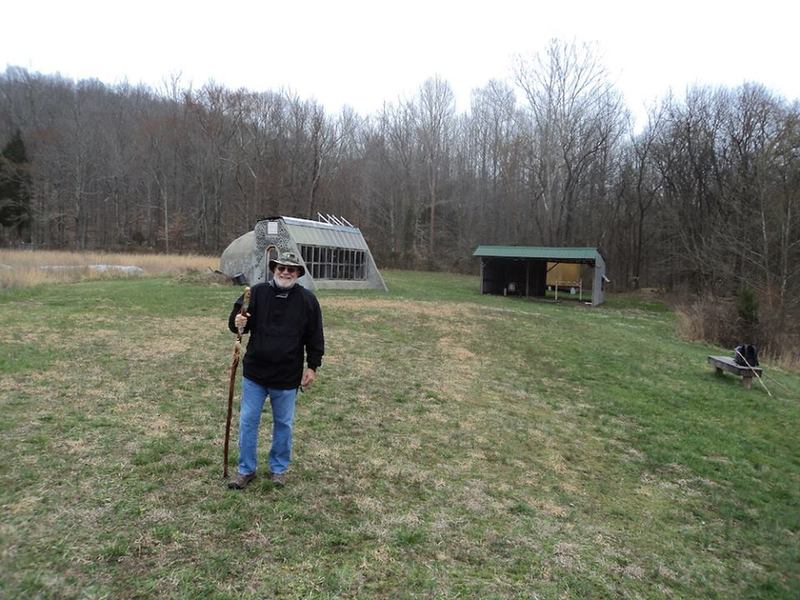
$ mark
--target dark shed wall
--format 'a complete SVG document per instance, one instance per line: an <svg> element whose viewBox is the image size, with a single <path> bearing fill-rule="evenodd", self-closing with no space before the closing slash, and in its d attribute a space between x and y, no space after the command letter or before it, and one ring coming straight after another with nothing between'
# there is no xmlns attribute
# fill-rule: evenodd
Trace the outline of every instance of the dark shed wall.
<svg viewBox="0 0 800 600"><path fill-rule="evenodd" d="M520 295L539 296L545 296L546 288L547 264L545 260L530 259L484 258L482 262L482 277L481 288L483 293L492 294L498 294L511 293ZM514 288L513 293L510 289L512 283Z"/></svg>
<svg viewBox="0 0 800 600"><path fill-rule="evenodd" d="M544 297L546 294L547 261L543 260L535 260L529 261L530 265L530 286L528 294L530 296L535 296Z"/></svg>

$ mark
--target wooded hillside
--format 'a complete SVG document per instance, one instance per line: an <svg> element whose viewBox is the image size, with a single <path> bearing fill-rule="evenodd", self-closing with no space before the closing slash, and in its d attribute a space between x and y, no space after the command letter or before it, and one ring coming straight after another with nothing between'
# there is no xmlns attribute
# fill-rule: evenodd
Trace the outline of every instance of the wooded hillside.
<svg viewBox="0 0 800 600"><path fill-rule="evenodd" d="M585 245L603 248L616 289L643 286L680 287L733 294L747 286L779 307L782 315L795 307L800 278L800 106L753 82L734 89L693 88L653 105L647 124L634 131L626 104L589 48L554 41L544 53L517 63L513 82L492 81L474 92L470 109L457 113L451 85L438 77L424 82L415 97L387 103L378 114L328 113L317 102L280 91L232 90L210 83L191 90L175 77L160 89L69 80L10 67L0 77L0 148L4 147L3 181L16 180L14 191L4 193L2 244L30 242L38 247L218 252L260 218L277 214L314 218L318 212L344 216L363 230L380 265L465 270L477 268L471 253L478 244ZM16 134L23 144L24 160L10 150Z"/></svg>

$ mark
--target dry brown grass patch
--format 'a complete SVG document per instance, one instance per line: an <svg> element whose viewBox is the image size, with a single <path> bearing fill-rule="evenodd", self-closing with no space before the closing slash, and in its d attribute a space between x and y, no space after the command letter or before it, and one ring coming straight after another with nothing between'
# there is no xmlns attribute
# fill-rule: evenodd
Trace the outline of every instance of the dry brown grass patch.
<svg viewBox="0 0 800 600"><path fill-rule="evenodd" d="M433 302L390 300L382 298L340 297L329 297L321 300L323 311L327 307L358 311L368 309L376 309L394 314L419 314L444 320L461 319L477 314L477 309L473 307L451 303L444 304Z"/></svg>
<svg viewBox="0 0 800 600"><path fill-rule="evenodd" d="M0 290L16 287L27 287L47 283L70 282L111 277L130 276L123 271L114 270L113 267L139 267L144 275L174 275L196 271L208 271L218 264L218 258L199 255L131 254L94 252L45 251L0 249ZM95 265L111 266L112 270L94 270Z"/></svg>

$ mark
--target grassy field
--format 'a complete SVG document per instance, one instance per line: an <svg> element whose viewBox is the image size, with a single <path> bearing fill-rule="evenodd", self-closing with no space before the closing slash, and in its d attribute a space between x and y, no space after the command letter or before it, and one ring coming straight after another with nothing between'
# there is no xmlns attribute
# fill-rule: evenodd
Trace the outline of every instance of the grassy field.
<svg viewBox="0 0 800 600"><path fill-rule="evenodd" d="M194 277L105 280L8 290L0 294L0 424L4 449L0 461L0 598L798 598L800 591L800 375L765 365L772 398L757 385L747 391L731 376L715 377L705 355L727 351L677 339L674 316L657 302L613 298L601 308L479 296L475 277L385 272L391 292L319 292L326 323L327 355L316 386L299 398L294 459L287 488L278 490L262 478L242 493L227 490L221 480L222 437L233 339L224 322L239 290ZM268 438L263 430L260 458L263 466Z"/></svg>

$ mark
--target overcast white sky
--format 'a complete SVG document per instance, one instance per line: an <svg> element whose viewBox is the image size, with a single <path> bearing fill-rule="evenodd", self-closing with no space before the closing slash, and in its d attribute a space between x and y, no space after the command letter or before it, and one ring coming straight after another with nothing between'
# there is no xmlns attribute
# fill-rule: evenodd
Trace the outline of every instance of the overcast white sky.
<svg viewBox="0 0 800 600"><path fill-rule="evenodd" d="M290 89L304 98L314 98L335 113L346 103L364 116L377 110L385 103L412 96L427 78L437 75L449 82L456 93L459 111L468 110L471 91L493 79L511 81L514 55L531 55L543 49L550 38L597 43L602 62L635 114L671 89L680 95L693 83L736 86L746 81L757 81L789 100L800 99L800 34L800 0L671 0L663 3L644 0L483 0L406 0L389 2L381 0L227 0L103 0L16 0L3 6L0 40L0 69L12 65L73 78L96 78L111 84L125 80L158 87L173 74L182 74L183 85L198 87L211 79L230 88L245 87L253 91Z"/></svg>

